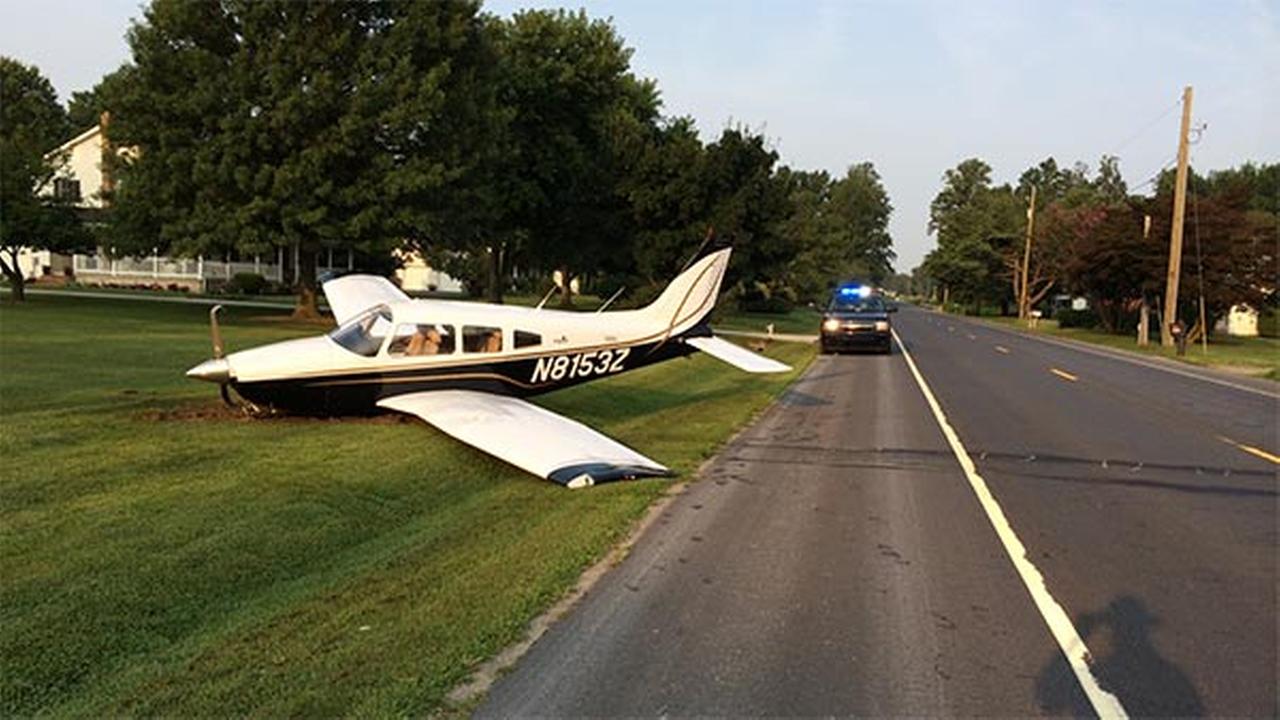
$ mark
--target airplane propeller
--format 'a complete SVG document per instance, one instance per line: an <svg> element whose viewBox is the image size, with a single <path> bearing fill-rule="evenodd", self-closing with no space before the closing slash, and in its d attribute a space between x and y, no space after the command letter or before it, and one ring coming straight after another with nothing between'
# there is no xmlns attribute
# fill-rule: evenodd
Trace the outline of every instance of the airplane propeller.
<svg viewBox="0 0 1280 720"><path fill-rule="evenodd" d="M213 355L213 359L221 359L224 355L224 347L217 316L223 306L219 304L212 307L210 311L210 327Z"/></svg>
<svg viewBox="0 0 1280 720"><path fill-rule="evenodd" d="M213 355L211 359L203 362L187 371L186 376L193 378L218 383L220 387L220 394L224 402L231 407L236 407L229 394L229 384L231 377L231 370L229 362L225 358L225 348L222 338L217 314L222 310L222 305L215 305L210 311L210 329Z"/></svg>

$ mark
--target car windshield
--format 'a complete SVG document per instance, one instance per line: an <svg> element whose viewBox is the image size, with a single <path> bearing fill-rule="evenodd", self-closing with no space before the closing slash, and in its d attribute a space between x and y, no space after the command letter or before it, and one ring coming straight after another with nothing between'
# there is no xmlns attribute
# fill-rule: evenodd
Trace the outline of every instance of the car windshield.
<svg viewBox="0 0 1280 720"><path fill-rule="evenodd" d="M329 333L329 337L342 347L354 353L367 357L376 355L386 335L391 329L391 311L384 305L379 305L353 318Z"/></svg>
<svg viewBox="0 0 1280 720"><path fill-rule="evenodd" d="M885 312L885 306L881 298L874 295L864 297L854 294L848 295L838 294L832 299L829 309L830 311L851 312Z"/></svg>

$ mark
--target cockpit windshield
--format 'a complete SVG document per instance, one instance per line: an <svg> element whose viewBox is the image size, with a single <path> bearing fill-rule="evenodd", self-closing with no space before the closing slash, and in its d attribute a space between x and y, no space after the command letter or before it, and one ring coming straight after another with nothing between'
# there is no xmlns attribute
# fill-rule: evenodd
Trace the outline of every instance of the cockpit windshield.
<svg viewBox="0 0 1280 720"><path fill-rule="evenodd" d="M342 347L354 353L367 357L376 355L392 326L392 314L387 306L379 305L353 318L329 333L329 337Z"/></svg>

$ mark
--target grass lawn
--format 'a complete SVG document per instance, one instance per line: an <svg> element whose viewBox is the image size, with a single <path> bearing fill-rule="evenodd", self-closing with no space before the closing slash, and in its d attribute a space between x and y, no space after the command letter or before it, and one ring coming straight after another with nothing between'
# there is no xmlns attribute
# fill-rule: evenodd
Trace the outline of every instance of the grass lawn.
<svg viewBox="0 0 1280 720"><path fill-rule="evenodd" d="M764 332L768 324L774 324L775 332L787 334L801 334L817 336L819 330L822 316L819 311L806 307L797 307L786 313L756 313L726 309L717 311L712 321L714 327L737 330Z"/></svg>
<svg viewBox="0 0 1280 720"><path fill-rule="evenodd" d="M1137 346L1135 336L1110 334L1099 330L1075 328L1059 328L1054 320L1042 321L1034 331L1013 317L984 318L983 319L1027 331L1067 338L1128 351L1164 357L1198 365L1213 367L1280 380L1280 339L1263 337L1251 338L1232 337L1221 335L1210 337L1207 355L1199 343L1187 347L1186 356L1178 357L1173 348L1165 348L1159 345L1159 328L1153 328L1152 335L1153 343L1144 347Z"/></svg>
<svg viewBox="0 0 1280 720"><path fill-rule="evenodd" d="M621 483L573 492L531 477L412 420L246 420L220 410L214 387L184 379L182 372L208 355L207 311L200 306L34 296L24 306L0 305L0 453L0 715L422 715L440 707L445 693L477 663L521 636L528 621L565 592L582 570L622 537L670 481ZM602 430L687 475L737 428L769 402L793 376L748 376L705 356L694 356L546 396L538 401ZM223 333L231 350L319 331L321 326L296 324L270 309L227 308ZM769 353L801 370L814 355L811 345L775 344Z"/></svg>

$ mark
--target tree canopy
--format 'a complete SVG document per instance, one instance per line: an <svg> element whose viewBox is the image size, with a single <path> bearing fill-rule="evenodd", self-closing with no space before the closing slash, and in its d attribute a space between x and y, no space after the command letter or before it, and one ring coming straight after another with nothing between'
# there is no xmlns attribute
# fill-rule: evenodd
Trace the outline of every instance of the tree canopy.
<svg viewBox="0 0 1280 720"><path fill-rule="evenodd" d="M114 199L117 245L137 249L157 246L175 253L262 252L280 247L297 256L301 314L315 313L315 256L324 249L349 248L385 254L408 237L429 236L447 226L450 191L467 183L487 126L486 74L492 60L477 3L461 1L422 3L261 3L245 1L214 3L155 0L128 34L134 56L131 80L113 98L112 142L139 149L118 168L119 189Z"/></svg>
<svg viewBox="0 0 1280 720"><path fill-rule="evenodd" d="M389 257L394 250L414 251L495 301L516 284L529 289L557 271L602 292L628 285L636 302L679 271L710 231L736 246L727 284L743 303L776 305L820 298L834 282L854 276L877 282L892 273L891 202L872 163L855 163L839 178L784 167L770 139L746 127L728 127L706 140L690 118L663 117L658 85L631 69L631 52L611 22L578 11L528 10L503 18L481 13L478 0L301 4L192 0L152 0L127 35L133 58L89 90L74 93L57 135L110 115L109 141L126 152L112 155L108 245L117 254L167 253L181 256L282 253L298 280L300 313L314 311L315 256L326 250L356 250L362 258Z"/></svg>
<svg viewBox="0 0 1280 720"><path fill-rule="evenodd" d="M950 299L977 304L987 300L1007 304L1017 295L1023 257L1026 211L1032 187L1036 188L1036 213L1029 276L1031 304L1041 301L1053 290L1086 296L1103 327L1116 332L1130 329L1143 302L1150 307L1160 300L1166 280L1173 191L1172 170L1159 176L1153 196L1130 195L1115 157L1103 155L1095 174L1082 162L1064 169L1051 157L1021 174L1016 190L990 185L990 167L978 159L967 160L944 174L943 185L932 205L930 229L937 234L938 244L921 265L930 282ZM1193 319L1202 284L1209 326L1237 303L1259 308L1276 302L1274 278L1277 274L1277 199L1280 195L1280 165L1246 164L1238 168L1190 176L1181 283L1181 317ZM1144 235L1144 217L1150 217L1150 231Z"/></svg>
<svg viewBox="0 0 1280 720"><path fill-rule="evenodd" d="M0 56L0 159L0 259L0 269L10 282L14 301L24 299L24 277L19 266L19 253L24 248L64 251L78 250L92 246L92 237L76 216L72 203L78 198L63 197L54 191L53 180L65 163L66 158L52 152L66 139L69 125L52 85L37 69L8 57Z"/></svg>

